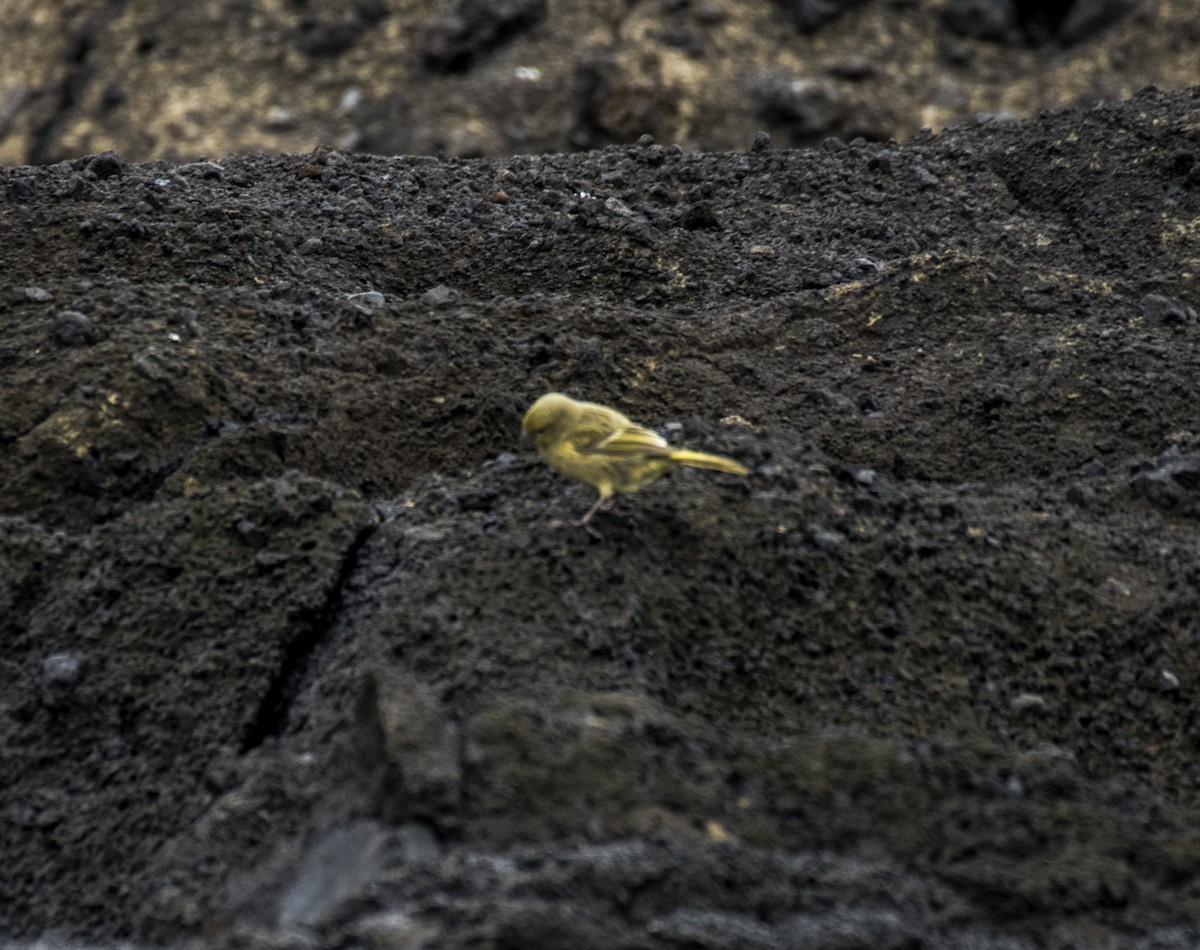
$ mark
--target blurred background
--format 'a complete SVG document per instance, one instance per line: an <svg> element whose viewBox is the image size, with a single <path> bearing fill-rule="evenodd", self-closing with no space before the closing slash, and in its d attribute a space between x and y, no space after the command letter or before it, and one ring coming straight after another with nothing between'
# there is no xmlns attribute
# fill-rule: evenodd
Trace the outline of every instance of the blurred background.
<svg viewBox="0 0 1200 950"><path fill-rule="evenodd" d="M0 164L41 164L114 148L125 160L190 160L251 151L306 152L321 147L389 154L495 155L588 149L649 136L701 150L744 150L762 129L779 145L811 145L829 137L903 140L924 126L937 130L985 115L1002 119L1129 96L1149 83L1170 90L1200 83L1200 4L1193 0L495 0L0 0L4 36L0 43Z"/></svg>

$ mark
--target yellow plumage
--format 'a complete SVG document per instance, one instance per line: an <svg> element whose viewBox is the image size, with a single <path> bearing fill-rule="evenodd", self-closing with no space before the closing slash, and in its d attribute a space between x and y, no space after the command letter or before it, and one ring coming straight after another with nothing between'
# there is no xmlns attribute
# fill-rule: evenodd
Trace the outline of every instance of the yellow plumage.
<svg viewBox="0 0 1200 950"><path fill-rule="evenodd" d="M549 466L564 475L595 487L600 493L598 500L578 524L585 525L613 493L635 491L681 465L743 475L750 474L745 467L730 459L711 454L672 448L658 433L634 423L621 413L599 404L579 401L560 393L548 393L537 400L525 414L522 425L525 432L534 435L539 453Z"/></svg>

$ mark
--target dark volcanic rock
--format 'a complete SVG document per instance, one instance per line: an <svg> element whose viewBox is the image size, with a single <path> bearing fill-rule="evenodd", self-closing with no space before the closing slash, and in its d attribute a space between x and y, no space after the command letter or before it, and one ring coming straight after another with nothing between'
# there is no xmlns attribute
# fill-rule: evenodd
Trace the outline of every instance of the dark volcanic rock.
<svg viewBox="0 0 1200 950"><path fill-rule="evenodd" d="M95 331L92 321L84 314L73 311L64 311L55 318L52 325L52 332L55 340L61 344L68 346L77 345L89 342L93 339Z"/></svg>
<svg viewBox="0 0 1200 950"><path fill-rule="evenodd" d="M1175 509L1192 514L1200 513L1200 452L1182 454L1174 448L1153 462L1137 466L1131 481L1131 486L1135 494L1142 496L1157 506Z"/></svg>
<svg viewBox="0 0 1200 950"><path fill-rule="evenodd" d="M1142 314L1146 319L1169 324L1185 325L1195 322L1197 316L1195 309L1182 301L1159 294L1148 294L1141 300L1139 307Z"/></svg>
<svg viewBox="0 0 1200 950"><path fill-rule="evenodd" d="M1021 123L990 121L902 145L832 140L822 149L691 153L649 142L585 154L474 161L383 158L329 151L178 166L96 159L4 173L0 358L0 710L0 936L175 946L867 947L1196 947L1200 810L1193 693L1200 683L1195 320L1188 316L1200 190L1187 188L1179 154L1193 134L1200 92L1140 97ZM679 470L576 529L594 494L552 473L517 442L522 411L549 389L610 402L680 444L735 457L750 476ZM55 319L85 314L93 332L63 344Z"/></svg>
<svg viewBox="0 0 1200 950"><path fill-rule="evenodd" d="M382 154L506 155L571 151L636 141L645 133L690 150L742 151L767 122L779 141L813 147L827 136L904 141L922 128L942 129L989 115L1013 118L1124 96L1148 85L1180 90L1197 82L1200 36L1195 0L606 0L549 3L545 0L305 0L189 0L185 3L104 3L4 0L5 50L0 66L0 164L47 164L116 149L127 163L155 159L192 162L233 154L299 152L323 143ZM84 194L95 174L123 167L107 161L62 186ZM32 181L5 182L0 192L26 193Z"/></svg>

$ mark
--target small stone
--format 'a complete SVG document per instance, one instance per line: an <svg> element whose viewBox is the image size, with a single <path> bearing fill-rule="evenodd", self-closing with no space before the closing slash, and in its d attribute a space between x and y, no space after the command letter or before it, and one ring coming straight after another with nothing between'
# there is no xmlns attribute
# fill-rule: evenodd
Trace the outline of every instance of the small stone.
<svg viewBox="0 0 1200 950"><path fill-rule="evenodd" d="M1034 314L1045 314L1052 313L1055 309L1055 304L1052 298L1042 292L1025 288L1022 292L1022 302L1025 308Z"/></svg>
<svg viewBox="0 0 1200 950"><path fill-rule="evenodd" d="M84 314L76 311L63 311L55 318L52 329L55 340L65 346L72 346L85 344L91 342L94 336L94 325L91 319Z"/></svg>
<svg viewBox="0 0 1200 950"><path fill-rule="evenodd" d="M1198 317L1194 308L1177 299L1154 293L1146 295L1140 302L1139 307L1142 316L1148 320L1166 325L1182 326L1195 322Z"/></svg>
<svg viewBox="0 0 1200 950"><path fill-rule="evenodd" d="M181 175L197 176L207 180L218 180L223 177L225 170L223 166L211 160L206 160L180 165L176 170Z"/></svg>
<svg viewBox="0 0 1200 950"><path fill-rule="evenodd" d="M758 131L750 147L749 152L753 154L765 152L772 150L773 146L771 137L766 131Z"/></svg>
<svg viewBox="0 0 1200 950"><path fill-rule="evenodd" d="M168 374L158 353L151 349L132 358L130 364L134 372L145 379L155 382L165 382L168 378Z"/></svg>
<svg viewBox="0 0 1200 950"><path fill-rule="evenodd" d="M893 171L893 164L895 160L895 153L889 150L883 150L870 158L867 163L868 169L884 175L891 175Z"/></svg>
<svg viewBox="0 0 1200 950"><path fill-rule="evenodd" d="M19 176L9 180L7 190L8 197L15 201L28 201L34 199L37 194L37 184L36 179L30 176Z"/></svg>
<svg viewBox="0 0 1200 950"><path fill-rule="evenodd" d="M863 392L858 395L855 400L855 405L858 410L865 415L873 415L881 412L882 408L876 399L869 393Z"/></svg>
<svg viewBox="0 0 1200 950"><path fill-rule="evenodd" d="M919 187L925 190L931 189L935 187L940 183L940 179L927 169L921 166L916 166L913 171Z"/></svg>
<svg viewBox="0 0 1200 950"><path fill-rule="evenodd" d="M402 911L385 910L354 917L353 932L363 946L375 948L417 948L433 946L444 943L440 924L426 920L420 920Z"/></svg>
<svg viewBox="0 0 1200 950"><path fill-rule="evenodd" d="M265 537L254 521L247 518L241 518L236 523L235 528L240 538L252 547L259 548L265 543Z"/></svg>
<svg viewBox="0 0 1200 950"><path fill-rule="evenodd" d="M692 231L703 230L714 230L722 228L711 202L702 200L682 206L679 216L679 225L686 230Z"/></svg>
<svg viewBox="0 0 1200 950"><path fill-rule="evenodd" d="M385 298L383 294L377 291L366 291L350 295L350 300L357 305L373 310L383 306L385 302Z"/></svg>
<svg viewBox="0 0 1200 950"><path fill-rule="evenodd" d="M1045 700L1042 696L1031 693L1019 693L1012 697L1009 704L1011 709L1015 712L1020 713L1040 712L1047 708L1047 704Z"/></svg>
<svg viewBox="0 0 1200 950"><path fill-rule="evenodd" d="M79 681L81 674L81 667L79 659L74 653L61 652L47 656L43 662L43 672L44 682L49 684L73 686Z"/></svg>
<svg viewBox="0 0 1200 950"><path fill-rule="evenodd" d="M1155 682L1156 686L1163 691L1177 691L1180 687L1180 682L1178 677L1169 669L1164 668L1159 670Z"/></svg>
<svg viewBox="0 0 1200 950"><path fill-rule="evenodd" d="M1067 489L1066 498L1068 502L1084 510L1094 509L1098 503L1098 496L1092 488L1079 482L1075 482Z"/></svg>
<svg viewBox="0 0 1200 950"><path fill-rule="evenodd" d="M1175 450L1166 452L1153 463L1143 463L1135 468L1130 484L1134 494L1143 497L1160 508L1173 508L1188 513L1200 511L1200 453L1181 454Z"/></svg>
<svg viewBox="0 0 1200 950"><path fill-rule="evenodd" d="M43 660L41 680L41 702L49 708L59 708L67 703L82 677L81 663L77 655L69 652L62 652L49 655Z"/></svg>
<svg viewBox="0 0 1200 950"><path fill-rule="evenodd" d="M834 555L840 551L846 540L846 536L839 531L819 529L812 532L812 544L825 555Z"/></svg>
<svg viewBox="0 0 1200 950"><path fill-rule="evenodd" d="M492 470L502 470L512 468L518 461L518 457L515 453L509 452L502 452L493 458L484 461L481 466L481 470L485 471Z"/></svg>
<svg viewBox="0 0 1200 950"><path fill-rule="evenodd" d="M27 298L36 302L48 302L53 300L53 295L48 291L40 287L27 287L24 292Z"/></svg>
<svg viewBox="0 0 1200 950"><path fill-rule="evenodd" d="M981 398L982 407L986 410L993 410L1015 403L1016 393L1012 386L1002 383L993 383L986 388Z"/></svg>
<svg viewBox="0 0 1200 950"><path fill-rule="evenodd" d="M273 571L285 565L290 559L290 555L286 552L272 551L259 551L255 556L255 562L258 568L264 573Z"/></svg>
<svg viewBox="0 0 1200 950"><path fill-rule="evenodd" d="M441 306L454 302L460 299L461 295L458 291L443 284L439 284L425 291L422 298L424 302L432 305Z"/></svg>
<svg viewBox="0 0 1200 950"><path fill-rule="evenodd" d="M104 179L122 175L122 163L117 153L113 151L105 151L87 159L83 170L97 179Z"/></svg>
<svg viewBox="0 0 1200 950"><path fill-rule="evenodd" d="M199 319L197 311L192 308L183 307L177 309L168 315L168 321L186 328L194 334L199 334Z"/></svg>

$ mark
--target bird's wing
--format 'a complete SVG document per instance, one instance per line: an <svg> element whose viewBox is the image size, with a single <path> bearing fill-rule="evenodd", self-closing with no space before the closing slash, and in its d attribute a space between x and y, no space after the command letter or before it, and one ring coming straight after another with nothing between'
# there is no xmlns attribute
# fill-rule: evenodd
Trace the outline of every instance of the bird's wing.
<svg viewBox="0 0 1200 950"><path fill-rule="evenodd" d="M664 458L669 456L672 450L661 435L651 430L634 424L630 424L612 432L584 451L611 456L649 458Z"/></svg>

